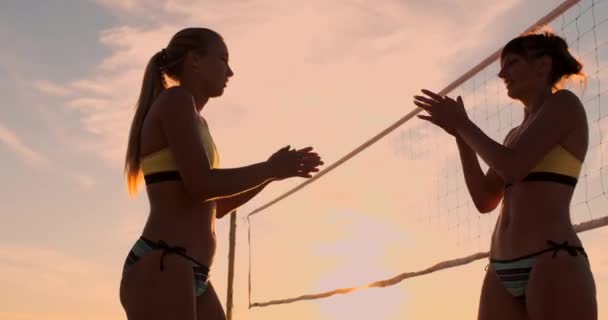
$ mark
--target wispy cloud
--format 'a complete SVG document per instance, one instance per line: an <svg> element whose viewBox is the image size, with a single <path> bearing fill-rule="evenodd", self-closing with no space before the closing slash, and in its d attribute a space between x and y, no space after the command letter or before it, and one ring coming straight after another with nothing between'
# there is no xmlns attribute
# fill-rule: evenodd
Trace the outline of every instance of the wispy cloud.
<svg viewBox="0 0 608 320"><path fill-rule="evenodd" d="M77 80L71 83L70 82L70 86L73 90L77 90L82 93L83 92L87 92L91 94L98 95L108 95L112 93L107 85L104 85L98 81L93 81L85 79Z"/></svg>
<svg viewBox="0 0 608 320"><path fill-rule="evenodd" d="M457 31L448 24L430 23L439 20L455 22L470 20L471 11L461 9L458 15L447 15L453 11L435 10L396 0L370 5L363 1L342 1L336 2L312 1L294 8L291 4L278 1L229 1L199 2L187 0L172 0L153 2L142 0L121 1L99 0L98 4L116 16L134 18L124 20L124 24L100 32L99 43L112 52L88 72L89 76L56 85L43 80L37 83L40 90L58 94L75 93L69 97L66 108L80 114L83 129L92 135L92 140L83 146L117 168L121 165L133 108L145 66L151 56L166 45L173 33L185 26L202 24L220 31L228 42L236 75L221 102L227 108L206 111L209 116L242 121L241 129L252 130L267 119L263 116L271 111L278 120L273 124L273 131L298 133L287 119L292 118L290 110L307 108L316 113L318 131L307 133L310 141L329 141L324 137L337 121L343 122L345 132L354 130L369 119L370 107L378 114L377 120L404 113L401 103L403 89L422 83L438 83L445 75L439 70L442 66L430 61L444 59L463 49L478 45L482 40L476 36L486 28L485 22L517 4L519 0L505 1L498 6L479 1L468 1L488 12L481 20L462 24ZM227 145L242 145L242 136L234 131L224 132L229 126L215 127ZM260 131L261 149L278 143L276 135ZM377 123L366 130L358 129L361 134L370 135L380 127ZM265 109L243 113L243 107L253 104ZM246 152L257 158L256 150L240 150ZM451 41L457 34L463 41ZM422 28L426 37L418 37ZM293 136L292 140L305 139Z"/></svg>
<svg viewBox="0 0 608 320"><path fill-rule="evenodd" d="M23 160L30 165L39 168L50 165L50 161L46 157L40 153L34 150L27 145L12 131L0 124L0 141Z"/></svg>
<svg viewBox="0 0 608 320"><path fill-rule="evenodd" d="M247 24L251 21L260 19L260 13L270 14L273 12L261 10L263 8L273 9L278 5L267 0L249 1L227 1L213 0L204 2L188 0L162 0L158 1L136 0L122 1L118 0L96 0L97 4L126 23L139 24L146 24L162 22L174 25L199 25L203 23L210 26L227 25L237 25Z"/></svg>
<svg viewBox="0 0 608 320"><path fill-rule="evenodd" d="M314 144L330 162L413 108L408 95L422 85L440 86L451 80L449 73L460 53L483 46L488 34L501 27L492 20L522 1L518 0L496 3L478 0L459 2L436 1L422 6L420 1L389 0L371 4L365 0L313 1L304 2L278 1L98 0L98 4L118 17L121 23L99 33L99 43L110 52L100 63L86 71L85 76L61 82L38 80L31 83L38 91L65 101L63 111L79 116L82 135L63 132L81 150L93 154L114 166L120 166L123 159L129 125L145 65L152 55L166 45L171 35L183 27L204 25L219 30L227 40L236 74L223 98L212 102L204 114L222 121L210 122L220 146L223 161L241 164L265 156L268 149L282 145L283 141ZM104 271L68 254L32 248L0 247L0 260L0 273L7 275L3 288L26 288L28 296L47 297L48 293L60 289L70 293L96 291L92 297L76 297L76 302L96 305L110 306L118 310L115 287L117 275L98 277ZM434 187L429 179L408 174L419 167L412 167L395 174L386 169L376 186L394 180L396 185L377 197L373 189L374 205L396 206L399 214L412 212L411 208L377 199L409 199ZM90 314L69 309L74 303L71 296L65 300L49 298L49 303L58 303L65 313L20 313L22 319L68 319L68 311L75 318L120 318L122 314ZM143 209L141 215L124 215L105 229L126 244L146 220ZM400 159L377 157L380 161L370 162L373 168L400 168ZM347 175L348 190L345 197L362 190L352 183L354 176ZM393 245L390 252L394 266L402 262L402 256ZM73 173L72 177L84 185L93 183L92 178ZM322 187L326 198L335 198L335 185ZM430 146L414 145L411 153L424 153ZM40 158L38 166L53 162L30 147ZM369 163L349 172L369 172ZM30 275L39 272L42 282L37 284ZM310 201L297 208L310 212ZM380 242L390 242L395 239L386 235ZM276 240L270 247L276 257ZM412 187L418 190L410 192L404 189ZM433 165L425 162L419 168ZM338 242L333 249L343 247Z"/></svg>
<svg viewBox="0 0 608 320"><path fill-rule="evenodd" d="M51 96L63 97L71 95L73 91L67 87L45 80L37 80L32 82L32 86L39 91L43 93L47 94Z"/></svg>
<svg viewBox="0 0 608 320"><path fill-rule="evenodd" d="M98 81L92 81L85 79L78 80L64 84L57 83L46 80L34 80L30 82L31 87L40 92L47 95L61 98L66 97L70 97L76 94L84 94L101 95L110 94L109 88Z"/></svg>
<svg viewBox="0 0 608 320"><path fill-rule="evenodd" d="M28 165L37 169L57 171L61 172L66 176L72 179L80 185L87 188L92 187L95 183L93 178L85 174L79 173L67 168L60 167L41 152L37 151L22 140L17 134L0 123L0 142L6 146L10 150Z"/></svg>

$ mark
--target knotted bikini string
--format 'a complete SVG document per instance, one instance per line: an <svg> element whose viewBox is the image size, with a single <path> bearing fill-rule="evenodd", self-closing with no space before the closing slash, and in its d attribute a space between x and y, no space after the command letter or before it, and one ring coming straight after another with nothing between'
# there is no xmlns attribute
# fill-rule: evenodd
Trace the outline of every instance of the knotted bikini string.
<svg viewBox="0 0 608 320"><path fill-rule="evenodd" d="M203 264L202 264L186 254L186 250L184 247L176 246L170 246L165 242L163 240L159 240L157 243L158 247L163 250L161 255L160 262L160 270L163 271L164 269L164 257L169 254L176 254L185 258L189 260L199 266L203 266Z"/></svg>
<svg viewBox="0 0 608 320"><path fill-rule="evenodd" d="M553 251L553 253L552 257L555 258L557 254L560 250L563 250L567 252L572 256L577 256L579 252L586 257L587 257L587 255L583 247L570 246L567 241L562 242L561 244L555 242L551 240L548 240L547 243L551 248L547 251Z"/></svg>

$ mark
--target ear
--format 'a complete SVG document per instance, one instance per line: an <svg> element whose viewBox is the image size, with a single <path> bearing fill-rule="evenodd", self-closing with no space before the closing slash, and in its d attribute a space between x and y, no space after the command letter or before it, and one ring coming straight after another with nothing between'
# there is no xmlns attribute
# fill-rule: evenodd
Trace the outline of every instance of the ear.
<svg viewBox="0 0 608 320"><path fill-rule="evenodd" d="M544 76L548 77L551 71L552 67L552 57L548 55L544 55L540 57L535 61L535 68L539 76Z"/></svg>
<svg viewBox="0 0 608 320"><path fill-rule="evenodd" d="M201 56L192 51L189 51L187 54L186 58L189 63L190 67L194 70L197 70L199 67L200 69L201 60Z"/></svg>

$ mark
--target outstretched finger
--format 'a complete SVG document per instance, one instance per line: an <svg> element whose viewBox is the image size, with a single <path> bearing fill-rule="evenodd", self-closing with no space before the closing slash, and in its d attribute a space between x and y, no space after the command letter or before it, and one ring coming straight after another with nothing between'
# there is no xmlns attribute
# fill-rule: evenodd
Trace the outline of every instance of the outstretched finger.
<svg viewBox="0 0 608 320"><path fill-rule="evenodd" d="M437 103L439 101L422 96L418 95L414 95L415 102L416 101L417 101L425 103L429 105L433 105Z"/></svg>
<svg viewBox="0 0 608 320"><path fill-rule="evenodd" d="M421 92L423 92L425 94L438 101L443 101L444 99L444 97L438 94L426 89L422 89Z"/></svg>
<svg viewBox="0 0 608 320"><path fill-rule="evenodd" d="M457 103L461 105L462 106L464 106L463 100L461 96L458 96L457 99Z"/></svg>
<svg viewBox="0 0 608 320"><path fill-rule="evenodd" d="M421 108L430 113L432 111L433 107L433 106L422 102L416 101L414 101L414 104Z"/></svg>
<svg viewBox="0 0 608 320"><path fill-rule="evenodd" d="M310 146L308 147L297 150L296 151L296 152L301 153L307 153L313 150L313 147Z"/></svg>
<svg viewBox="0 0 608 320"><path fill-rule="evenodd" d="M309 162L301 162L299 165L300 168L303 169L307 169L314 168L318 167L323 164L322 162L318 161L311 161Z"/></svg>
<svg viewBox="0 0 608 320"><path fill-rule="evenodd" d="M307 172L303 172L301 171L297 173L296 176L304 178L310 178L313 176L309 173Z"/></svg>
<svg viewBox="0 0 608 320"><path fill-rule="evenodd" d="M316 156L311 156L309 157L305 157L301 158L301 161L307 163L323 163L322 159L320 157Z"/></svg>
<svg viewBox="0 0 608 320"><path fill-rule="evenodd" d="M307 153L305 154L300 154L300 157L298 158L305 160L320 160L320 156L318 154L314 153Z"/></svg>
<svg viewBox="0 0 608 320"><path fill-rule="evenodd" d="M452 98L448 96L443 97L445 98L445 100L455 103L457 103L455 102L457 101Z"/></svg>
<svg viewBox="0 0 608 320"><path fill-rule="evenodd" d="M417 115L417 117L421 119L429 122L435 125L439 126L437 122L430 116L421 115Z"/></svg>

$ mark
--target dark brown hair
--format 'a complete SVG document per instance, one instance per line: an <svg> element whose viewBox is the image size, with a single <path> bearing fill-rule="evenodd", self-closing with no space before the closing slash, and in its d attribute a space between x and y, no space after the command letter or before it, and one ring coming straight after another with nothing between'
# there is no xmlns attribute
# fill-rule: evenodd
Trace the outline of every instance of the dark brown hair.
<svg viewBox="0 0 608 320"><path fill-rule="evenodd" d="M501 51L501 60L507 54L514 54L522 56L529 61L545 55L550 56L552 60L551 72L549 76L549 84L554 88L558 86L562 80L570 78L572 76L579 76L583 78L586 84L586 78L582 70L582 65L569 51L567 42L562 38L550 32L546 32L539 34L529 34L518 37L508 42Z"/></svg>

